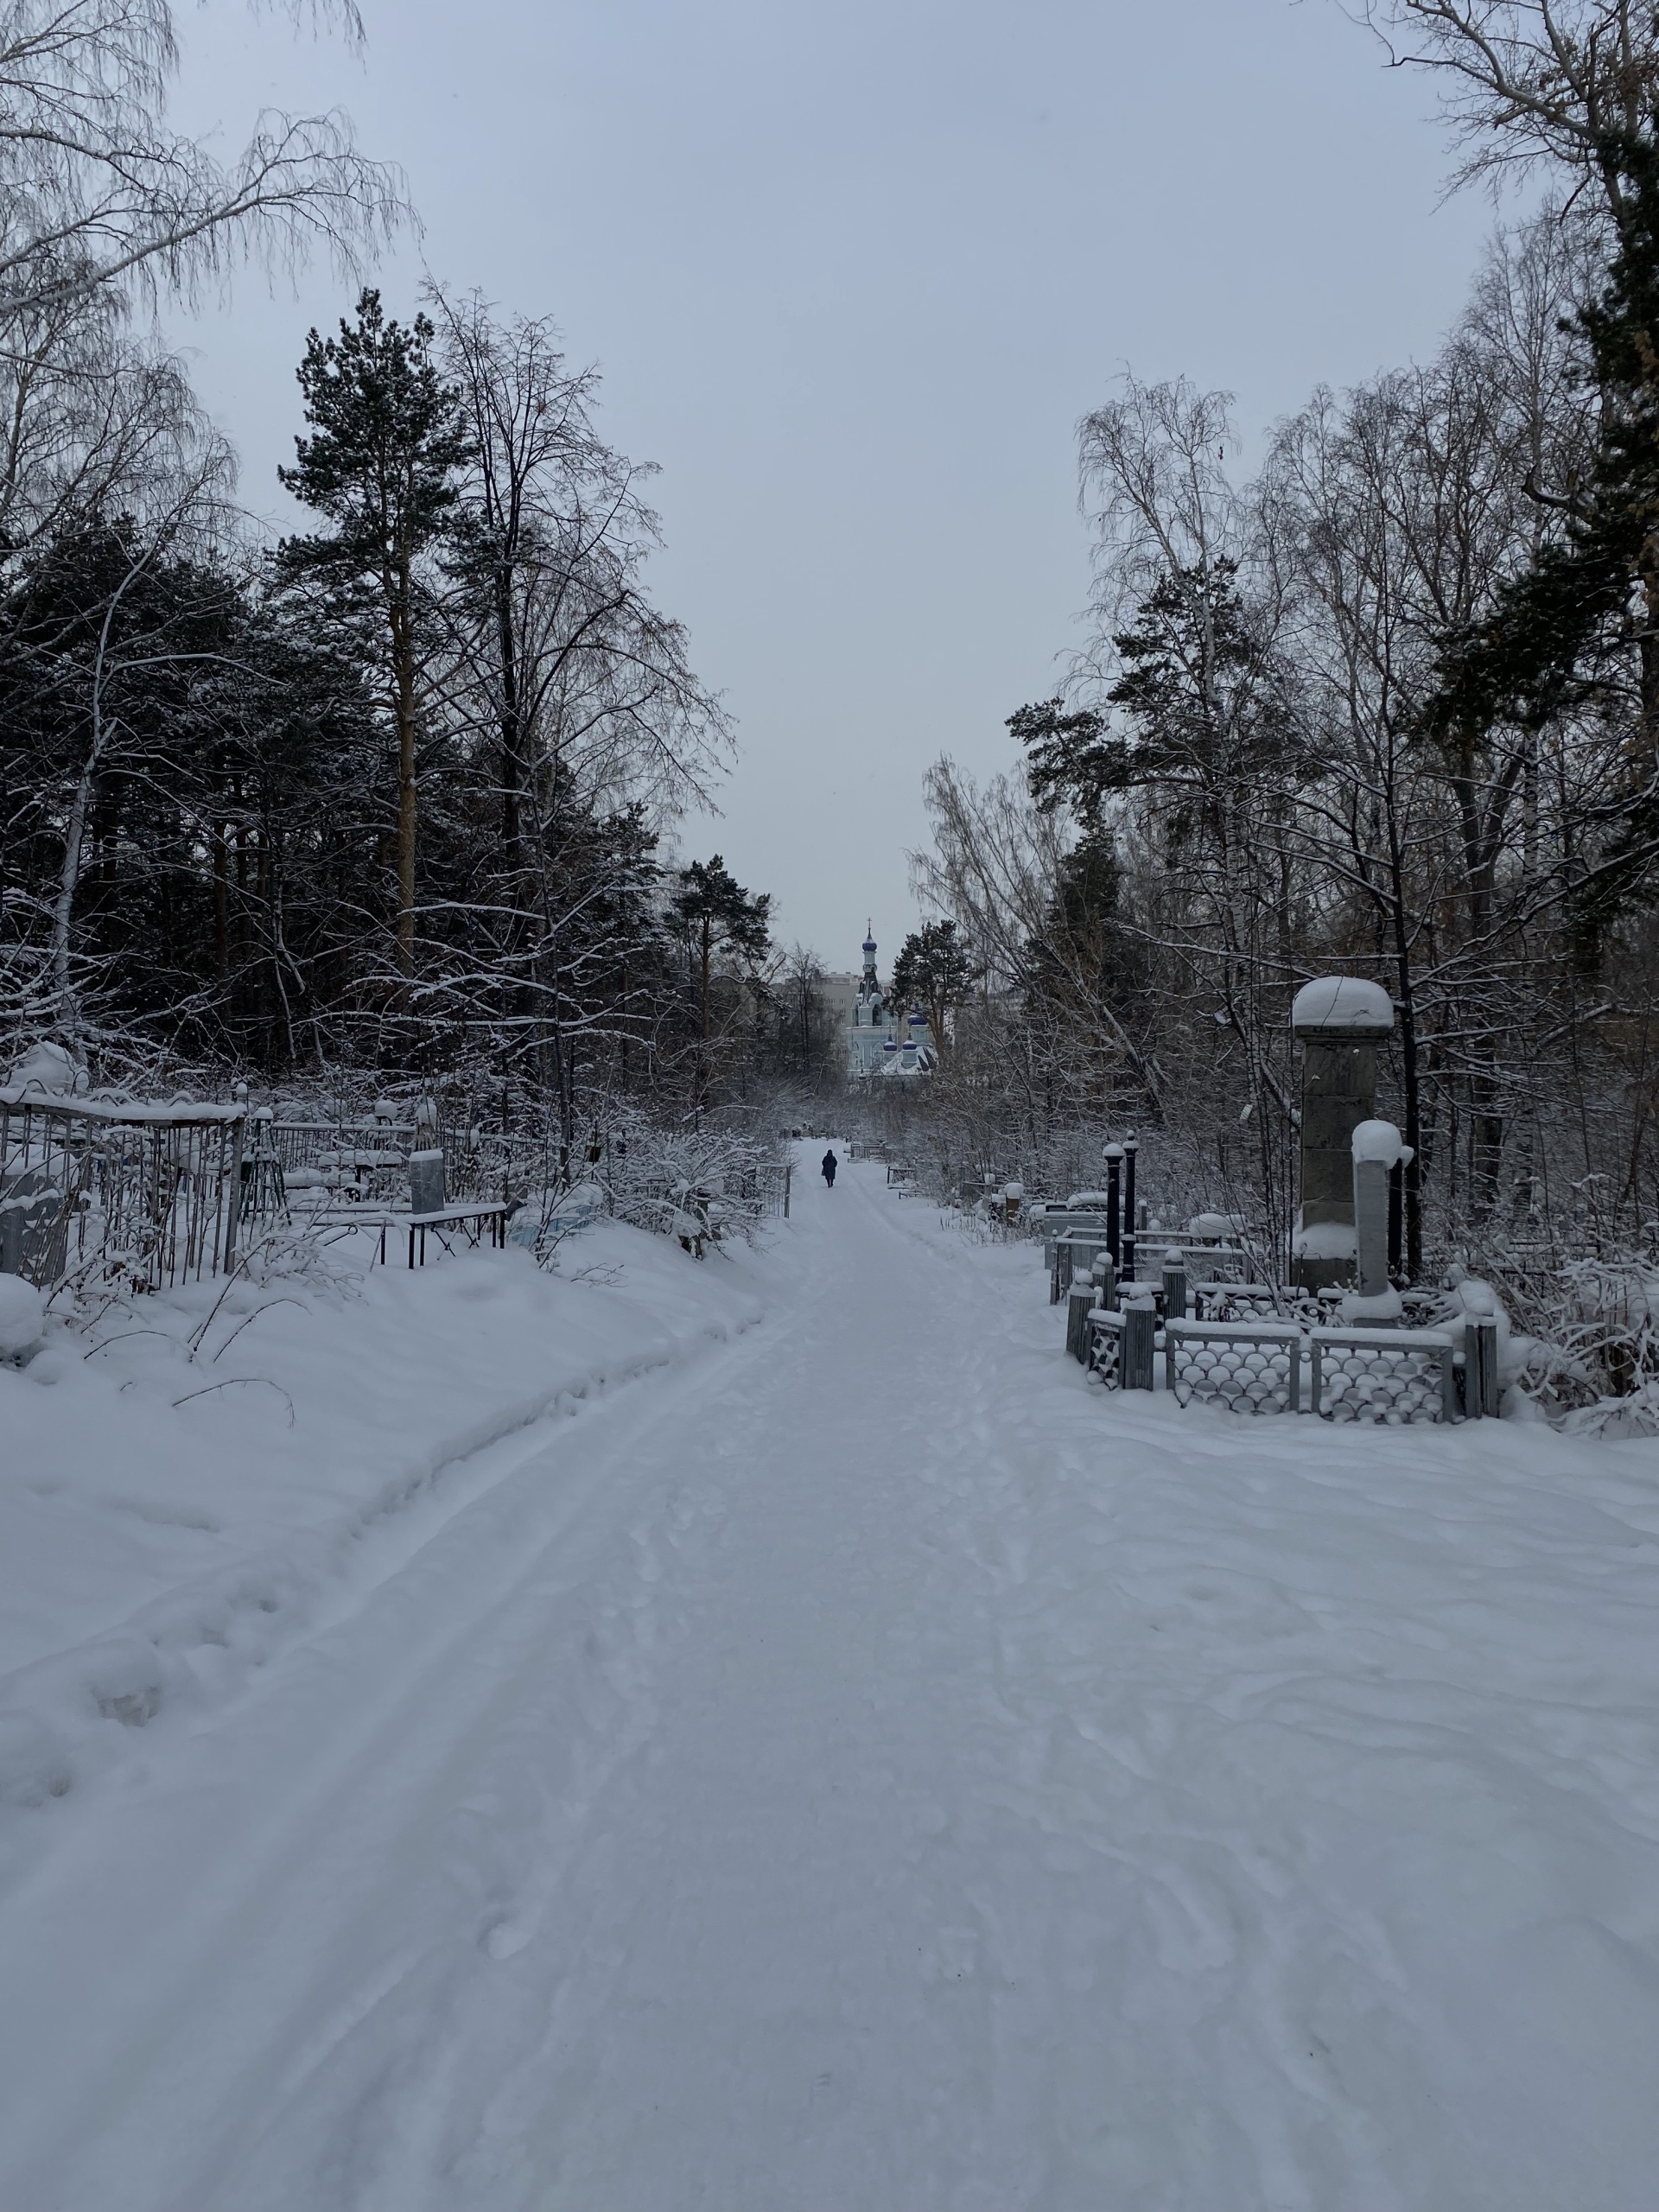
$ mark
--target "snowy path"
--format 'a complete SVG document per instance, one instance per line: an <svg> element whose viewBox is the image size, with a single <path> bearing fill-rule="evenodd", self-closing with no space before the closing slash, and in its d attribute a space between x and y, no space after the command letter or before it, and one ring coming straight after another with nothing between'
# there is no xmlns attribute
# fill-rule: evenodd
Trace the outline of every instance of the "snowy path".
<svg viewBox="0 0 1659 2212"><path fill-rule="evenodd" d="M861 1171L801 1194L789 1287L772 1319L689 1370L645 1379L563 1427L499 1447L499 1478L401 1549L238 1705L60 1811L59 1843L0 1913L0 2202L20 2212L906 2212L933 2205L974 2212L1644 2212L1659 2172L1659 1487L1653 1450L1570 1447L1529 1430L1363 1438L1104 1403L1062 1364L1030 1254L965 1252Z"/></svg>

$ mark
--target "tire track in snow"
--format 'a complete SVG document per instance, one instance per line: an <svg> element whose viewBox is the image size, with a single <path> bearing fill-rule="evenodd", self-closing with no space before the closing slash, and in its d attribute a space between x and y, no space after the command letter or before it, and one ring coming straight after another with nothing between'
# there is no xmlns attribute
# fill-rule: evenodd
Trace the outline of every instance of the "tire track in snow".
<svg viewBox="0 0 1659 2212"><path fill-rule="evenodd" d="M99 1947L124 1958L124 1989L79 2034L73 2067L43 2067L18 2048L10 2078L37 2077L7 2138L25 2203L62 2184L54 2161L88 2101L106 2115L106 2130L70 2154L87 2205L145 2202L130 2146L146 2100L181 2085L169 2075L168 2031L188 2043L196 2011L222 2003L217 1968L228 1955L263 1985L238 2033L205 2054L191 2095L203 2205L219 2205L246 2150L214 2116L266 2107L262 2136L280 2135L283 2115L397 1992L442 2018L445 1986L513 1921L513 1878L475 1881L497 1836L548 1844L560 1829L575 1834L608 1771L648 1736L651 1560L615 1517L628 1496L650 1516L667 1488L650 1448L665 1424L736 1387L734 1376L767 1358L779 1325L766 1320L692 1369L648 1376L526 1449L398 1558L375 1562L340 1618L282 1655L240 1699L86 1796L88 1813L20 1885L7 1916L0 1969L25 1980L51 1973L41 1954L63 1953L95 1984ZM144 1891L180 1815L216 1845L136 1931L124 1874ZM536 1675L557 1682L576 1718L555 1779L500 1748L550 1718L524 1687ZM155 2142L157 2212L173 2210L177 2142ZM435 1954L423 1943L416 1898L448 1916L449 1942ZM290 1785L274 1808L259 1790L264 1775L284 1775ZM458 1961L455 1876L459 1869L467 1922Z"/></svg>

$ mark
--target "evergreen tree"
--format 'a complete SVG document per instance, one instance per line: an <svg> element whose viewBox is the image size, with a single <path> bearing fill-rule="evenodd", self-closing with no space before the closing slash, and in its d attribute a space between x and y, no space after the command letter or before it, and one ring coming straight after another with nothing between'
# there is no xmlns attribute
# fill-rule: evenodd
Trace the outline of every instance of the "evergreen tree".
<svg viewBox="0 0 1659 2212"><path fill-rule="evenodd" d="M382 637L386 696L396 731L397 758L396 947L398 968L405 979L414 973L417 841L417 746L421 709L423 558L446 533L457 497L456 474L471 455L455 392L443 384L429 357L434 328L423 315L408 328L385 318L378 290L363 290L353 325L342 321L337 340L311 331L298 376L313 435L296 441L296 466L277 472L287 489L333 524L330 533L285 542L281 553L289 569L322 575L344 593L375 605Z"/></svg>
<svg viewBox="0 0 1659 2212"><path fill-rule="evenodd" d="M893 974L893 997L899 1005L918 1005L926 1014L936 1048L943 1054L948 1044L948 1018L967 996L978 973L952 918L925 923L920 931L909 933L901 947Z"/></svg>
<svg viewBox="0 0 1659 2212"><path fill-rule="evenodd" d="M1616 245L1599 296L1572 318L1588 350L1586 376L1599 396L1597 454L1589 482L1557 496L1529 480L1535 502L1554 512L1560 526L1501 588L1485 620L1445 635L1437 688L1422 715L1424 734L1441 747L1471 751L1502 722L1535 733L1580 711L1625 723L1629 733L1620 785L1605 795L1602 816L1611 834L1576 887L1576 906L1589 942L1635 896L1648 897L1659 845L1659 110L1646 101L1621 124L1596 133L1596 163L1611 181Z"/></svg>
<svg viewBox="0 0 1659 2212"><path fill-rule="evenodd" d="M695 1100L700 1111L706 1102L709 1076L708 1047L710 1031L710 982L714 957L721 949L734 953L752 967L764 958L769 949L770 893L752 895L738 884L717 853L707 864L695 861L679 874L679 889L670 907L671 925L696 963L699 996L698 1043Z"/></svg>
<svg viewBox="0 0 1659 2212"><path fill-rule="evenodd" d="M1045 810L1065 805L1084 839L1107 837L1109 801L1134 788L1159 787L1165 800L1166 836L1175 845L1190 835L1201 817L1212 823L1230 792L1293 770L1287 719L1265 710L1276 698L1276 674L1240 596L1236 563L1221 558L1206 569L1166 572L1141 602L1133 626L1111 639L1121 672L1105 696L1106 709L1067 712L1059 698L1019 709L1007 725L1027 752L1027 782L1033 796Z"/></svg>

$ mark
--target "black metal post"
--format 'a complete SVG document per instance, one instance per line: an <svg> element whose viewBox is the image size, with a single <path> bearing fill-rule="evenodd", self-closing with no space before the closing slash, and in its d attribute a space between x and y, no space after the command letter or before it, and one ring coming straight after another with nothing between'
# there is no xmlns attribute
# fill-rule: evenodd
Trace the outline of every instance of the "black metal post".
<svg viewBox="0 0 1659 2212"><path fill-rule="evenodd" d="M1124 1143L1124 1224L1122 1243L1122 1269L1125 1278L1133 1282L1135 1279L1135 1243L1137 1230L1135 1177L1137 1141L1131 1136Z"/></svg>
<svg viewBox="0 0 1659 2212"><path fill-rule="evenodd" d="M1122 1256L1121 1230L1121 1174L1124 1154L1122 1146L1109 1144L1103 1147L1103 1156L1107 1170L1107 1243L1116 1268L1121 1268Z"/></svg>
<svg viewBox="0 0 1659 2212"><path fill-rule="evenodd" d="M1404 1162L1397 1160L1389 1171L1388 1205L1388 1269L1390 1280L1397 1282L1403 1271L1403 1192Z"/></svg>

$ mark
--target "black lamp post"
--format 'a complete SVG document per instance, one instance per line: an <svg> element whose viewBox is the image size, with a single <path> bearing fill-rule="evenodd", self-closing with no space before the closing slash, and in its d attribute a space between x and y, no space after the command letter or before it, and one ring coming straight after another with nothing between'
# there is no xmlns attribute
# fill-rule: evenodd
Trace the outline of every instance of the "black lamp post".
<svg viewBox="0 0 1659 2212"><path fill-rule="evenodd" d="M1115 1269L1120 1268L1122 1257L1121 1213L1121 1179L1125 1154L1123 1146L1109 1142L1103 1147L1103 1157L1107 1172L1107 1243Z"/></svg>
<svg viewBox="0 0 1659 2212"><path fill-rule="evenodd" d="M1137 1143L1132 1134L1124 1142L1124 1217L1122 1273L1132 1282L1135 1278L1135 1246L1137 1224L1135 1185Z"/></svg>

